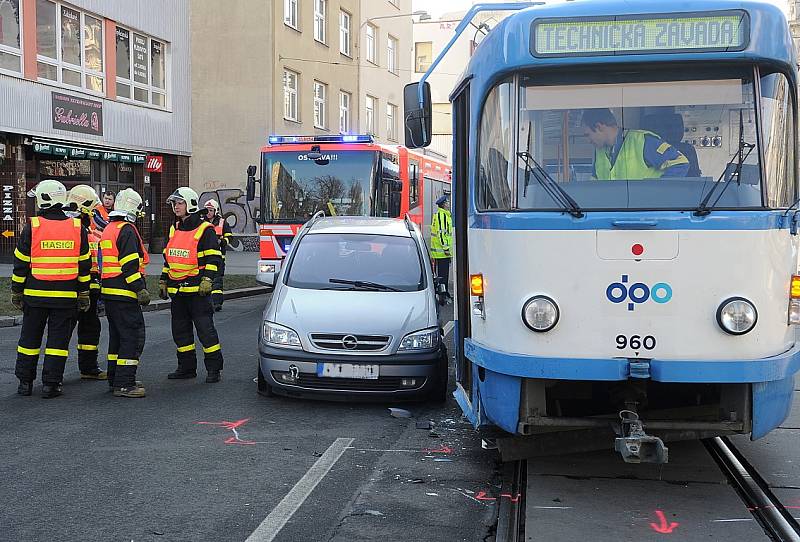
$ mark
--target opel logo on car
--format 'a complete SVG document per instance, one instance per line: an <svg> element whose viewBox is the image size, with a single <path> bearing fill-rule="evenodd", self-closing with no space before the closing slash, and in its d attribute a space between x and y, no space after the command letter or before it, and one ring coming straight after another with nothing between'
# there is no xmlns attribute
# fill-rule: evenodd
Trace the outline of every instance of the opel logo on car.
<svg viewBox="0 0 800 542"><path fill-rule="evenodd" d="M343 336L342 343L345 349L352 350L356 349L358 345L358 341L357 338L351 335Z"/></svg>

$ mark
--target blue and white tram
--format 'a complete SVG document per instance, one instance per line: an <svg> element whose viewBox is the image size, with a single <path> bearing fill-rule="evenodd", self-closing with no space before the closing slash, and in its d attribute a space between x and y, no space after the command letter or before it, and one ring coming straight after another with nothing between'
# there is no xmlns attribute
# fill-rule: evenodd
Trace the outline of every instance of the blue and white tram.
<svg viewBox="0 0 800 542"><path fill-rule="evenodd" d="M667 461L665 441L741 433L760 439L788 416L800 354L796 331L800 318L800 279L798 269L797 65L789 27L782 12L770 4L748 1L581 0L528 8L510 14L482 41L452 95L454 126L453 176L455 229L457 402L475 426L496 426L515 438L506 456L613 446L629 461ZM406 88L406 144L427 144L430 131L428 90L424 81ZM476 6L467 18L488 6Z"/></svg>

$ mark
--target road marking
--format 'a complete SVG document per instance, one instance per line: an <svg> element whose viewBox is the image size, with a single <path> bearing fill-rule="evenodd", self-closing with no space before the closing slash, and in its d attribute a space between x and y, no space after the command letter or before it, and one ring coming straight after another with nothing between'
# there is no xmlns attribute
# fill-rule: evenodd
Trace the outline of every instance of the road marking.
<svg viewBox="0 0 800 542"><path fill-rule="evenodd" d="M450 321L445 324L445 325L443 329L444 336L446 336L453 330L454 326L454 321Z"/></svg>
<svg viewBox="0 0 800 542"><path fill-rule="evenodd" d="M271 542L301 506L315 488L327 474L338 460L353 442L354 438L337 438L316 462L246 540L246 542Z"/></svg>

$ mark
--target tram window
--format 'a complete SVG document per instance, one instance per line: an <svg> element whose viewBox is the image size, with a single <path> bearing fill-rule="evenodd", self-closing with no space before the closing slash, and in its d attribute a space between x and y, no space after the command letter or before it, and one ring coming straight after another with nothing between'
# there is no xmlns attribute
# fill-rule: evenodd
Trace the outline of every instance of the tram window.
<svg viewBox="0 0 800 542"><path fill-rule="evenodd" d="M792 111L790 95L793 90L791 85L784 75L775 73L761 78L763 128L765 152L766 187L768 206L772 208L783 208L792 205L797 197L797 181L795 175L795 123Z"/></svg>
<svg viewBox="0 0 800 542"><path fill-rule="evenodd" d="M479 162L479 175L477 185L477 205L480 210L495 210L510 209L512 201L512 183L513 175L511 157L513 142L512 84L508 81L495 86L485 101L480 129Z"/></svg>
<svg viewBox="0 0 800 542"><path fill-rule="evenodd" d="M482 144L487 137L481 133L480 172L491 171L491 179L504 178L497 173L510 163L514 166L518 210L563 210L549 184L555 182L584 209L695 209L712 193L706 204L719 208L739 209L763 207L754 85L749 71L721 70L716 78L698 67L698 72L648 72L595 76L573 76L568 80L541 76L522 77L518 95L517 156L491 138L492 145ZM776 170L774 185L787 178L785 161L777 163L786 153L793 135L787 121L788 99L784 85L782 107L772 106L779 127L765 152L772 152ZM502 123L505 97L497 91L487 99L481 126L496 127ZM781 185L774 188L783 196L793 190ZM487 191L488 183L478 183L478 196ZM794 186L793 174L788 182Z"/></svg>

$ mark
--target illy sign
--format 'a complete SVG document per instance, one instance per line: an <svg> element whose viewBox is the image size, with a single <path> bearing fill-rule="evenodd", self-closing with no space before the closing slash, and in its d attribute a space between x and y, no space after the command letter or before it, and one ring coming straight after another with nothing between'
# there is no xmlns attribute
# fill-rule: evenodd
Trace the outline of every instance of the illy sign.
<svg viewBox="0 0 800 542"><path fill-rule="evenodd" d="M161 156L148 155L146 159L146 171L158 173L162 173L163 169L163 157Z"/></svg>

